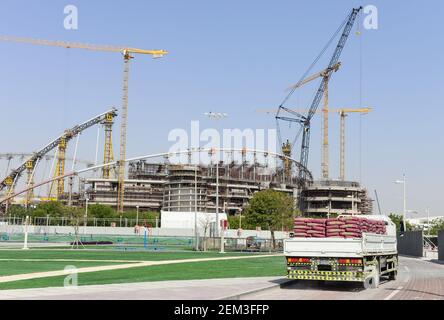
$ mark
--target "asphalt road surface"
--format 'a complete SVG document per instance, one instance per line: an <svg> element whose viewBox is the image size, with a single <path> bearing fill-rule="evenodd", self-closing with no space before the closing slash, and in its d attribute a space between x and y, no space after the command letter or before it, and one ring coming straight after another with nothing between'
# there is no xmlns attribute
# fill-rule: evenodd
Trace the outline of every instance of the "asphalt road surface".
<svg viewBox="0 0 444 320"><path fill-rule="evenodd" d="M277 287L259 292L240 296L240 299L246 299L259 300L263 299L270 300L320 300L324 299L333 300L444 300L444 264L440 264L436 262L414 258L400 257L400 264L398 272L398 277L396 281L386 281L382 278L380 285L377 289L364 289L361 284L342 282L327 282L295 280L289 285L282 287Z"/></svg>

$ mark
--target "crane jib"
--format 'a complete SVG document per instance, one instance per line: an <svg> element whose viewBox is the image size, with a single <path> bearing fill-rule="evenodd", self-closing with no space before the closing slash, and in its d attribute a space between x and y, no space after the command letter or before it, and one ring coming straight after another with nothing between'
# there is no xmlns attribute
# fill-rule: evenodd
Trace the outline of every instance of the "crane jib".
<svg viewBox="0 0 444 320"><path fill-rule="evenodd" d="M309 148L310 134L310 122L316 111L318 107L325 90L326 84L330 77L331 71L328 76L324 77L316 94L308 113L307 120L304 124L303 137L302 136L301 154L300 163L303 167L307 168L308 162ZM354 8L349 16L341 36L329 64L329 68L331 68L338 63L339 59L350 33L358 13L362 10L362 6L358 8ZM304 188L306 181L306 172L302 170L303 171L299 171L299 180L300 188Z"/></svg>

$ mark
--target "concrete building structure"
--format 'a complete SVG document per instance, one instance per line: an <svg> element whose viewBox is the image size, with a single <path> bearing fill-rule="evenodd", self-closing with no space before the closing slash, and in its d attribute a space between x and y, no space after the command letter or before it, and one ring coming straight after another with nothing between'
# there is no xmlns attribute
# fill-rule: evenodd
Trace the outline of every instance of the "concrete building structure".
<svg viewBox="0 0 444 320"><path fill-rule="evenodd" d="M245 208L255 192L262 190L269 189L285 192L297 199L297 177L288 175L282 167L271 168L258 163L248 163L222 162L205 165L157 163L149 163L143 160L129 163L129 178L125 182L125 210L132 210L136 209L169 212L216 212L216 205L218 201L218 212L224 212L230 215L235 215ZM304 212L309 215L325 217L334 214L344 214L355 215L372 213L372 200L368 197L366 189L356 182L346 181L330 181L315 181L304 190L302 196ZM90 203L98 203L117 207L117 179L106 179L92 178L86 180L85 191Z"/></svg>
<svg viewBox="0 0 444 320"><path fill-rule="evenodd" d="M368 197L366 189L361 186L358 182L327 180L320 181L315 181L303 191L302 195L304 210L307 214L317 216L325 217L331 215L336 215L345 214L349 215L372 214L373 209L372 200Z"/></svg>

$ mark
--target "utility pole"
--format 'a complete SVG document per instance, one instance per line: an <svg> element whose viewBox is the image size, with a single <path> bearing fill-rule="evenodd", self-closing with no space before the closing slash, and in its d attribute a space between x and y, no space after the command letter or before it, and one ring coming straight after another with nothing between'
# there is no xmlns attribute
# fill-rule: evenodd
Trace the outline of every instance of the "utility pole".
<svg viewBox="0 0 444 320"><path fill-rule="evenodd" d="M195 193L194 199L195 205L194 220L195 238L195 250L198 251L199 249L198 237L197 222L197 208L198 210L197 201L197 163L195 166L195 178L194 195Z"/></svg>
<svg viewBox="0 0 444 320"><path fill-rule="evenodd" d="M84 234L86 234L87 221L88 213L88 203L89 199L90 198L86 197L85 205L85 209L84 224Z"/></svg>
<svg viewBox="0 0 444 320"><path fill-rule="evenodd" d="M24 235L24 245L22 249L26 250L29 249L28 246L28 226L29 216L26 216L25 221L24 232L25 230Z"/></svg>
<svg viewBox="0 0 444 320"><path fill-rule="evenodd" d="M219 223L220 225L219 216L219 164L218 157L216 157L216 237L218 237L220 235L219 230Z"/></svg>
<svg viewBox="0 0 444 320"><path fill-rule="evenodd" d="M398 184L403 184L403 225L404 231L408 231L406 229L406 176L407 175L403 174L403 180L396 180L395 183Z"/></svg>
<svg viewBox="0 0 444 320"><path fill-rule="evenodd" d="M430 211L428 207L426 208L427 218L427 223L428 229L427 227L428 231L428 236L430 236L430 218L429 211Z"/></svg>
<svg viewBox="0 0 444 320"><path fill-rule="evenodd" d="M136 226L138 226L139 211L139 205L137 205L136 208ZM156 226L157 228L157 225Z"/></svg>

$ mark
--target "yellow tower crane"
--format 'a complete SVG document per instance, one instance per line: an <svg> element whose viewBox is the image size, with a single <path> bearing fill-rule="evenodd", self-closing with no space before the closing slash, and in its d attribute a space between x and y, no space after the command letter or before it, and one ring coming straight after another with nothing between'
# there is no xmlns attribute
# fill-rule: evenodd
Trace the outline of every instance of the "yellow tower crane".
<svg viewBox="0 0 444 320"><path fill-rule="evenodd" d="M107 113L105 119L104 123L105 131L105 136L104 155L103 162L104 164L109 163L114 161L114 156L112 140L112 128L114 121L115 113ZM104 179L109 179L111 176L111 169L108 165L102 169L102 175Z"/></svg>
<svg viewBox="0 0 444 320"><path fill-rule="evenodd" d="M35 165L34 161L31 160L26 162L27 178L27 183L28 187L30 187L34 185L34 177L33 179ZM28 206L34 196L33 191L33 189L31 189L27 192L26 197L26 203L25 201L26 206Z"/></svg>
<svg viewBox="0 0 444 320"><path fill-rule="evenodd" d="M373 108L369 107L366 107L368 108L355 109L351 109L347 108L341 109L338 112L340 116L340 171L340 180L343 181L345 180L345 120L349 112L350 113L356 113L367 114L371 112Z"/></svg>
<svg viewBox="0 0 444 320"><path fill-rule="evenodd" d="M120 158L118 164L118 199L117 208L119 212L123 212L124 202L124 189L125 169L126 147L127 122L128 112L128 87L130 67L130 60L135 57L130 54L147 54L151 55L155 58L159 58L169 53L164 50L148 50L126 47L103 45L97 45L60 41L56 41L36 39L7 36L0 36L0 41L8 41L40 45L83 49L96 51L117 52L122 53L124 61L123 85L122 109L120 135ZM59 180L58 185L58 190L62 187ZM58 169L65 169L61 165Z"/></svg>

